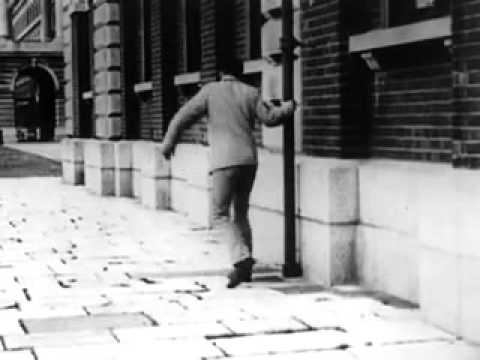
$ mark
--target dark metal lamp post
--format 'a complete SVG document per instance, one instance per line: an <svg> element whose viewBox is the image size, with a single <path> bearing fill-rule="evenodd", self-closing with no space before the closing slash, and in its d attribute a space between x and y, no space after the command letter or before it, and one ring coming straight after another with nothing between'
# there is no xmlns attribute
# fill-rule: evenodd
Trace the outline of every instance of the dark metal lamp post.
<svg viewBox="0 0 480 360"><path fill-rule="evenodd" d="M294 123L292 114L291 119L286 119L283 129L284 191L284 214L285 218L284 227L284 236L285 254L284 263L282 271L284 277L296 277L302 274L301 266L297 260L296 247L296 229L295 206L295 164ZM282 13L283 17L282 28L282 36L281 43L283 55L283 98L287 101L293 99L293 69L295 41L293 35L293 11L292 0L282 0Z"/></svg>

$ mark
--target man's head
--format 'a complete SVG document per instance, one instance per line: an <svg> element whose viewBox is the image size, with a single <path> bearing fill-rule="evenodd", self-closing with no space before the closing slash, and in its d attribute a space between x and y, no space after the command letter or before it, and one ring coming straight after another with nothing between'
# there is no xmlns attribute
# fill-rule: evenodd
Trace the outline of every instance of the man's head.
<svg viewBox="0 0 480 360"><path fill-rule="evenodd" d="M226 75L231 75L236 77L240 77L243 73L243 64L240 60L232 59L234 60L225 61L220 67L220 74L221 76Z"/></svg>

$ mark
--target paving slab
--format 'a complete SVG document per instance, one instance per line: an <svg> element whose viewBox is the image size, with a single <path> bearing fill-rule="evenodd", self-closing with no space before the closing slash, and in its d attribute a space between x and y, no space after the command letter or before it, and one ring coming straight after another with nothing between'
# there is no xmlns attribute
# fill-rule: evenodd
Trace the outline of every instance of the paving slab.
<svg viewBox="0 0 480 360"><path fill-rule="evenodd" d="M87 314L83 306L79 305L72 305L68 303L58 304L41 304L34 302L25 302L21 304L20 317L23 318L31 318L42 319L49 318L66 317L87 315Z"/></svg>
<svg viewBox="0 0 480 360"><path fill-rule="evenodd" d="M430 325L417 321L389 321L377 318L366 318L355 322L347 323L345 326L346 331L360 343L365 344L381 345L398 343L419 342L434 341L438 340L451 341L455 340L455 337Z"/></svg>
<svg viewBox="0 0 480 360"><path fill-rule="evenodd" d="M75 346L89 344L112 344L117 342L109 331L104 330L102 331L80 331L56 333L28 334L20 335L10 335L4 336L4 341L6 348L10 350L15 349L20 349L32 347L56 347Z"/></svg>
<svg viewBox="0 0 480 360"><path fill-rule="evenodd" d="M187 340L161 341L151 343L147 342L131 344L101 345L85 346L79 346L64 348L44 348L40 347L35 350L38 360L83 360L87 359L92 360L129 360L136 359L149 360L168 359L191 360L197 360L209 358L220 358L223 354L210 342L206 340L196 339L191 339Z"/></svg>
<svg viewBox="0 0 480 360"><path fill-rule="evenodd" d="M354 348L350 350L357 360L406 360L423 360L427 359L442 360L476 360L480 359L480 347L476 347L470 346L464 343L456 342L430 342L426 343L406 344L399 345Z"/></svg>
<svg viewBox="0 0 480 360"><path fill-rule="evenodd" d="M278 334L254 336L248 336L225 339L219 339L215 340L215 344L226 353L232 356L239 356L282 353L303 351L310 350L331 350L347 346L351 343L351 339L343 332L331 330L321 330L319 331L314 331L289 334Z"/></svg>
<svg viewBox="0 0 480 360"><path fill-rule="evenodd" d="M0 335L11 334L23 334L24 332L20 324L19 320L20 316L20 312L12 309L13 310L0 310Z"/></svg>
<svg viewBox="0 0 480 360"><path fill-rule="evenodd" d="M216 322L220 321L224 322L230 319L233 320L253 320L254 318L240 309L236 308L224 309L224 311L217 311L213 310L207 311L194 311L188 310L183 313L171 314L163 312L158 313L154 310L148 310L147 314L160 324L197 324L207 322Z"/></svg>
<svg viewBox="0 0 480 360"><path fill-rule="evenodd" d="M35 360L35 359L32 352L28 350L24 350L20 351L6 351L0 352L0 360Z"/></svg>
<svg viewBox="0 0 480 360"><path fill-rule="evenodd" d="M22 319L25 329L31 334L36 333L74 331L107 329L116 328L129 327L152 326L152 321L143 314L139 313L123 314L101 314L89 316L77 316L37 319Z"/></svg>
<svg viewBox="0 0 480 360"><path fill-rule="evenodd" d="M274 333L282 333L304 331L308 330L308 327L304 324L292 318L285 318L280 315L276 318L247 320L229 319L223 320L222 323L224 324L235 333L244 335L251 334Z"/></svg>
<svg viewBox="0 0 480 360"><path fill-rule="evenodd" d="M293 352L284 354L270 355L260 355L240 357L232 357L231 360L356 360L353 355L349 352L344 350L336 350L334 351L309 351Z"/></svg>
<svg viewBox="0 0 480 360"><path fill-rule="evenodd" d="M131 342L163 340L166 339L192 338L197 338L202 337L206 338L219 337L226 337L234 334L229 329L220 323L212 322L203 322L205 323L173 325L162 325L154 327L144 328L140 328L118 329L113 331L120 343Z"/></svg>

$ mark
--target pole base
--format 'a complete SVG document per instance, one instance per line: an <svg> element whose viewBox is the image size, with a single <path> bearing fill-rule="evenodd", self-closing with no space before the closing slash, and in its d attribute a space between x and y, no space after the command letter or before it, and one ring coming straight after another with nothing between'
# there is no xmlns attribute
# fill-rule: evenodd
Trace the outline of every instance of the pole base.
<svg viewBox="0 0 480 360"><path fill-rule="evenodd" d="M290 264L284 264L282 267L282 272L283 276L287 278L298 277L302 276L302 269L300 264L298 263L292 263Z"/></svg>

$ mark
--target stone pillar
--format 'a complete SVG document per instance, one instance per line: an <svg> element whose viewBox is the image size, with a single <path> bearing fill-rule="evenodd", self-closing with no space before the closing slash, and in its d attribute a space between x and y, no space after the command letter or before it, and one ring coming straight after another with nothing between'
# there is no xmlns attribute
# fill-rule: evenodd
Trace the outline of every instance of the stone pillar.
<svg viewBox="0 0 480 360"><path fill-rule="evenodd" d="M61 1L56 1L55 4L55 15L56 19L55 24L55 30L56 38L58 39L62 39L63 25L63 10L62 5L63 7L63 2Z"/></svg>
<svg viewBox="0 0 480 360"><path fill-rule="evenodd" d="M299 225L301 256L305 278L326 286L330 286L347 283L353 280L355 272L354 263L354 244L359 216L359 196L358 169L355 164L327 163L320 164L314 161L300 162L298 170L298 180L297 185L298 191Z"/></svg>
<svg viewBox="0 0 480 360"><path fill-rule="evenodd" d="M84 153L83 140L79 139L64 138L61 143L62 167L63 181L68 184L75 185L80 185L84 184Z"/></svg>
<svg viewBox="0 0 480 360"><path fill-rule="evenodd" d="M9 15L8 0L0 0L0 38L9 38L10 36L10 20Z"/></svg>
<svg viewBox="0 0 480 360"><path fill-rule="evenodd" d="M114 151L115 173L115 195L121 197L119 196L132 197L133 195L133 191L132 148L132 142L128 141L120 141L114 143Z"/></svg>
<svg viewBox="0 0 480 360"><path fill-rule="evenodd" d="M134 198L140 199L141 193L141 186L142 170L143 164L145 160L144 155L147 151L144 147L150 147L151 142L145 141L134 141L132 144L132 183L133 181L132 188L133 186L132 194Z"/></svg>
<svg viewBox="0 0 480 360"><path fill-rule="evenodd" d="M122 134L122 114L124 110L121 104L121 98L122 88L120 79L121 55L120 45L121 41L120 36L120 7L118 1L101 2L94 10L94 44L95 52L94 59L95 81L94 88L95 98L94 111L96 119L95 133L98 138L109 139L119 138Z"/></svg>
<svg viewBox="0 0 480 360"><path fill-rule="evenodd" d="M165 159L162 155L160 145L152 142L150 143L146 143L140 148L143 152L142 157L143 158L141 171L140 198L142 205L152 209L168 209L170 206L170 162Z"/></svg>
<svg viewBox="0 0 480 360"><path fill-rule="evenodd" d="M115 173L114 150L114 142L102 140L95 140L84 140L85 148L84 158L85 164L85 184L87 189L98 195L107 196L115 195Z"/></svg>

